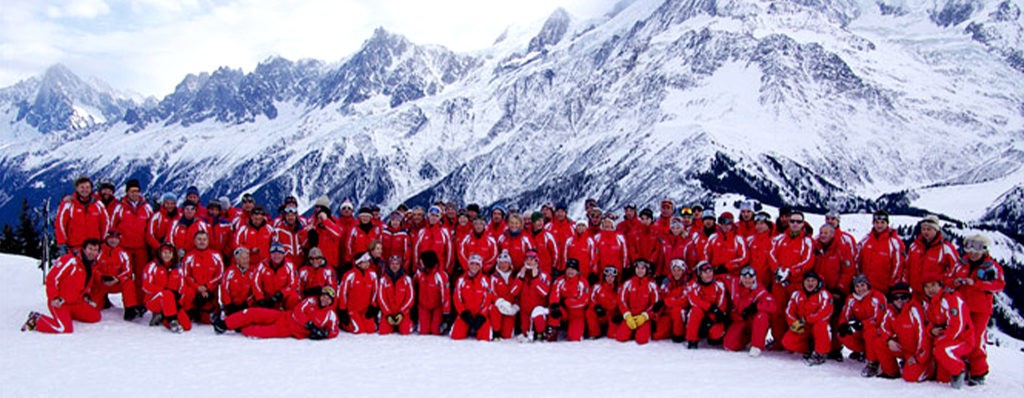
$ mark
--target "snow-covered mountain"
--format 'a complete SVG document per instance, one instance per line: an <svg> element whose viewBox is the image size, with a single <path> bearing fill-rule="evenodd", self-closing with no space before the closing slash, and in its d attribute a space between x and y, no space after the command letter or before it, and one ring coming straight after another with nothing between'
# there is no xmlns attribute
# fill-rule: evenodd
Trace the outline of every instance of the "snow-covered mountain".
<svg viewBox="0 0 1024 398"><path fill-rule="evenodd" d="M0 149L0 209L13 218L15 198L64 195L75 175L86 174L118 181L139 177L150 192L178 191L195 182L207 197L253 192L263 201L276 204L285 194L295 194L304 205L324 193L338 203L345 196L387 205L444 198L483 203L505 202L527 207L555 197L568 200L577 211L588 196L614 208L625 202L653 203L665 196L693 202L724 192L740 193L769 203L852 210L883 206L914 210L921 200L953 188L986 184L966 221L976 220L1020 180L1024 147L1024 71L1022 67L1020 2L983 0L678 0L623 1L603 18L582 21L559 9L541 24L511 28L489 49L466 55L416 43L379 28L354 55L334 63L270 58L248 73L226 67L185 77L173 93L156 103L108 108L80 127L63 115L61 106L32 108L34 117L9 118L0 129L5 140ZM7 110L29 95L32 79L2 91L0 106ZM85 100L65 95L74 107L87 108Z"/></svg>

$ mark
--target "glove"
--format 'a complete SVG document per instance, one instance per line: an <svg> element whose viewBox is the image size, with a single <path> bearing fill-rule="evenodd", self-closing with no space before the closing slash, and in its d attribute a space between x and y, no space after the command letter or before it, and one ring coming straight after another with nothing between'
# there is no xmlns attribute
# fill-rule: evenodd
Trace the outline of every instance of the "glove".
<svg viewBox="0 0 1024 398"><path fill-rule="evenodd" d="M312 321L308 321L305 326L305 327L310 333L308 337L311 340L321 340L325 338L327 334L325 330L318 327Z"/></svg>
<svg viewBox="0 0 1024 398"><path fill-rule="evenodd" d="M185 257L186 253L187 252L183 249L177 249L177 254L179 259L183 259Z"/></svg>
<svg viewBox="0 0 1024 398"><path fill-rule="evenodd" d="M614 316L613 316L611 320L614 323L620 323L624 321L624 317L622 315L618 315L618 314Z"/></svg>
<svg viewBox="0 0 1024 398"><path fill-rule="evenodd" d="M314 247L318 247L319 239L318 233L315 228L311 228L307 234L307 244L310 248Z"/></svg>
<svg viewBox="0 0 1024 398"><path fill-rule="evenodd" d="M477 330L483 326L487 319L486 318L483 314L477 314L474 319L472 325L472 329Z"/></svg>
<svg viewBox="0 0 1024 398"><path fill-rule="evenodd" d="M789 282L788 280L790 273L789 269L780 268L776 270L775 276L775 280L777 284L778 283L783 286L788 286Z"/></svg>
<svg viewBox="0 0 1024 398"><path fill-rule="evenodd" d="M115 278L107 275L104 275L100 277L103 282L113 282L117 279Z"/></svg>
<svg viewBox="0 0 1024 398"><path fill-rule="evenodd" d="M630 313L627 313L623 315L623 319L625 322L627 327L631 330L635 330L637 327L636 321L634 318Z"/></svg>
<svg viewBox="0 0 1024 398"><path fill-rule="evenodd" d="M725 265L719 265L714 269L714 273L717 275L726 274L728 273L728 270Z"/></svg>
<svg viewBox="0 0 1024 398"><path fill-rule="evenodd" d="M468 325L472 325L474 320L474 318L472 314L467 310L463 310L459 315L460 319Z"/></svg>
<svg viewBox="0 0 1024 398"><path fill-rule="evenodd" d="M388 319L388 323L393 326L397 326L401 323L403 319L403 315L399 313L399 314L392 315L387 317Z"/></svg>
<svg viewBox="0 0 1024 398"><path fill-rule="evenodd" d="M745 308L744 308L742 312L742 316L744 319L748 319L754 317L752 316L756 315L757 311L756 303L752 303Z"/></svg>
<svg viewBox="0 0 1024 398"><path fill-rule="evenodd" d="M596 284L600 281L600 277L596 274L592 273L588 275L587 280L589 285L592 286Z"/></svg>
<svg viewBox="0 0 1024 398"><path fill-rule="evenodd" d="M554 319L561 319L563 315L563 313L561 309L561 305L557 303L549 305L549 315Z"/></svg>
<svg viewBox="0 0 1024 398"><path fill-rule="evenodd" d="M789 329L793 332L799 334L803 334L805 331L805 322L801 320L796 320L790 325Z"/></svg>
<svg viewBox="0 0 1024 398"><path fill-rule="evenodd" d="M845 337L850 335L854 333L851 326L850 322L849 322L841 324L838 328L838 332L839 336Z"/></svg>
<svg viewBox="0 0 1024 398"><path fill-rule="evenodd" d="M663 276L659 276L655 277L655 281L657 286L664 286L668 280L667 276L661 275Z"/></svg>
<svg viewBox="0 0 1024 398"><path fill-rule="evenodd" d="M605 316L606 312L606 310L599 304L595 304L593 308L597 316L601 317Z"/></svg>
<svg viewBox="0 0 1024 398"><path fill-rule="evenodd" d="M277 303L282 301L283 299L283 292L279 291L278 290L271 298L272 302Z"/></svg>
<svg viewBox="0 0 1024 398"><path fill-rule="evenodd" d="M351 323L351 318L349 313L347 309L343 309L338 311L339 324L342 325L347 325Z"/></svg>
<svg viewBox="0 0 1024 398"><path fill-rule="evenodd" d="M65 244L63 244L57 246L57 256L62 256L68 253L69 251L69 246Z"/></svg>
<svg viewBox="0 0 1024 398"><path fill-rule="evenodd" d="M646 313L642 313L638 315L633 317L635 325L638 328L645 324L649 319L649 317Z"/></svg>
<svg viewBox="0 0 1024 398"><path fill-rule="evenodd" d="M304 297L311 297L318 296L321 294L322 288L317 286L318 287L312 287L304 289L302 293Z"/></svg>
<svg viewBox="0 0 1024 398"><path fill-rule="evenodd" d="M454 317L451 313L442 313L442 320L440 328L442 334L446 334L451 328Z"/></svg>
<svg viewBox="0 0 1024 398"><path fill-rule="evenodd" d="M272 308L275 306L275 302L270 298L265 298L263 299L257 300L255 303L256 306L266 308Z"/></svg>
<svg viewBox="0 0 1024 398"><path fill-rule="evenodd" d="M855 333L861 330L863 330L863 323L859 320L853 320L847 323L850 325L851 331L851 332Z"/></svg>
<svg viewBox="0 0 1024 398"><path fill-rule="evenodd" d="M369 306L364 314L367 319L375 319L379 313L379 309L377 307L373 306Z"/></svg>
<svg viewBox="0 0 1024 398"><path fill-rule="evenodd" d="M988 269L978 269L976 273L979 280L984 281L991 281L996 279L996 271L993 267Z"/></svg>
<svg viewBox="0 0 1024 398"><path fill-rule="evenodd" d="M652 307L652 311L656 313L660 312L664 307L665 306L664 301L660 300L659 299Z"/></svg>
<svg viewBox="0 0 1024 398"><path fill-rule="evenodd" d="M713 323L718 323L724 321L726 315L714 304L709 310L708 314L709 316L709 320Z"/></svg>

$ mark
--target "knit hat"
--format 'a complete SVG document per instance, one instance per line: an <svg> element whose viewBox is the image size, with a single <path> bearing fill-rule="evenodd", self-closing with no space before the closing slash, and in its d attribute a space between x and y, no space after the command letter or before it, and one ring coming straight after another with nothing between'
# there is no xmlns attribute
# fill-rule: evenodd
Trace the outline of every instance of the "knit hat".
<svg viewBox="0 0 1024 398"><path fill-rule="evenodd" d="M373 216L372 215L372 211L369 207L365 206L364 206L360 208L357 213L359 215L365 214Z"/></svg>
<svg viewBox="0 0 1024 398"><path fill-rule="evenodd" d="M217 208L223 210L222 202L218 199L210 199L207 204L207 208Z"/></svg>
<svg viewBox="0 0 1024 398"><path fill-rule="evenodd" d="M221 205L222 209L228 209L231 207L231 203L227 196L222 196L217 199L221 202Z"/></svg>
<svg viewBox="0 0 1024 398"><path fill-rule="evenodd" d="M314 247L309 249L307 256L308 259L317 258L323 258L324 256L321 250L318 247Z"/></svg>
<svg viewBox="0 0 1024 398"><path fill-rule="evenodd" d="M472 212L480 213L481 209L479 205L474 203L470 203L472 204L467 205L466 210Z"/></svg>
<svg viewBox="0 0 1024 398"><path fill-rule="evenodd" d="M502 250L502 252L498 255L497 260L499 262L511 262L512 260L508 250Z"/></svg>
<svg viewBox="0 0 1024 398"><path fill-rule="evenodd" d="M114 185L111 181L107 180L103 180L99 183L98 190L109 189L110 191L114 191L116 189Z"/></svg>
<svg viewBox="0 0 1024 398"><path fill-rule="evenodd" d="M234 250L233 255L233 256L238 257L240 254L245 253L247 254L251 252L250 251L247 247L241 246L243 247L238 247Z"/></svg>
<svg viewBox="0 0 1024 398"><path fill-rule="evenodd" d="M186 190L186 196L189 195L194 194L198 196L200 194L198 188L195 186L188 186Z"/></svg>
<svg viewBox="0 0 1024 398"><path fill-rule="evenodd" d="M190 208L195 209L198 207L196 203L192 201L188 200L186 200L181 206L182 209Z"/></svg>
<svg viewBox="0 0 1024 398"><path fill-rule="evenodd" d="M739 207L740 211L746 210L753 211L755 206L754 205L754 201L750 200L742 201Z"/></svg>
<svg viewBox="0 0 1024 398"><path fill-rule="evenodd" d="M762 211L755 214L754 218L755 222L763 222L770 223L772 218L770 214Z"/></svg>
<svg viewBox="0 0 1024 398"><path fill-rule="evenodd" d="M685 224L682 218L677 217L673 217L670 221L670 228L673 227L685 227Z"/></svg>
<svg viewBox="0 0 1024 398"><path fill-rule="evenodd" d="M482 265L482 258L479 254L473 254L468 257L467 261L467 265L470 264L478 264Z"/></svg>
<svg viewBox="0 0 1024 398"><path fill-rule="evenodd" d="M702 219L709 219L714 220L717 218L713 209L707 209L703 211L702 215Z"/></svg>
<svg viewBox="0 0 1024 398"><path fill-rule="evenodd" d="M571 269L569 268L574 269L577 271L581 270L580 269L580 265L578 260L574 258L571 258L566 261L566 270Z"/></svg>
<svg viewBox="0 0 1024 398"><path fill-rule="evenodd" d="M562 210L567 211L568 207L566 203L559 201L561 202L556 202L555 206L555 210Z"/></svg>
<svg viewBox="0 0 1024 398"><path fill-rule="evenodd" d="M832 210L828 211L825 216L827 217L825 218L833 218L839 220L841 217L840 213L836 210Z"/></svg>
<svg viewBox="0 0 1024 398"><path fill-rule="evenodd" d="M325 195L324 195L317 198L314 204L316 206L325 207L323 208L330 208L330 202L329 198Z"/></svg>
<svg viewBox="0 0 1024 398"><path fill-rule="evenodd" d="M341 204L340 209L343 210L345 209L354 210L354 206L352 202L347 199Z"/></svg>
<svg viewBox="0 0 1024 398"><path fill-rule="evenodd" d="M907 297L911 296L910 287L907 283L903 282L898 282L890 287L888 293L888 298L890 302L894 301L895 297L901 295Z"/></svg>
<svg viewBox="0 0 1024 398"><path fill-rule="evenodd" d="M987 252L992 244L991 239L984 235L980 234L976 234L965 239L964 244L964 251L969 253L974 252Z"/></svg>
<svg viewBox="0 0 1024 398"><path fill-rule="evenodd" d="M884 221L889 222L889 213L885 210L878 210L873 213L873 220L880 220Z"/></svg>
<svg viewBox="0 0 1024 398"><path fill-rule="evenodd" d="M672 259L670 262L670 269L679 268L685 271L686 267L685 261L682 259L677 259Z"/></svg>
<svg viewBox="0 0 1024 398"><path fill-rule="evenodd" d="M919 223L920 226L928 225L932 227L937 230L941 229L940 222L937 216L933 215L928 215L922 219Z"/></svg>
<svg viewBox="0 0 1024 398"><path fill-rule="evenodd" d="M242 196L241 200L243 203L246 202L255 202L254 196L250 193L246 193Z"/></svg>
<svg viewBox="0 0 1024 398"><path fill-rule="evenodd" d="M364 252L359 255L355 261L356 264L367 262L371 262L372 261L372 257L368 252Z"/></svg>
<svg viewBox="0 0 1024 398"><path fill-rule="evenodd" d="M853 287L857 285L862 283L867 284L870 288L871 284L866 275L862 274L856 274L852 279L851 283L851 287Z"/></svg>
<svg viewBox="0 0 1024 398"><path fill-rule="evenodd" d="M669 206L675 207L674 206L674 202L673 200L669 198L665 198L660 203L662 207Z"/></svg>
<svg viewBox="0 0 1024 398"><path fill-rule="evenodd" d="M653 213L652 209L648 208L644 208L639 212L640 217L645 217L653 219Z"/></svg>
<svg viewBox="0 0 1024 398"><path fill-rule="evenodd" d="M538 211L534 211L531 215L530 220L531 218L531 222L536 222L544 219L543 213Z"/></svg>
<svg viewBox="0 0 1024 398"><path fill-rule="evenodd" d="M177 198L173 193L167 192L169 193L164 193L161 198L161 202L173 201L177 202Z"/></svg>
<svg viewBox="0 0 1024 398"><path fill-rule="evenodd" d="M733 214L730 212L723 212L718 218L718 224L724 225L732 223L734 219Z"/></svg>
<svg viewBox="0 0 1024 398"><path fill-rule="evenodd" d="M125 183L126 191L133 189L131 188L136 188L141 189L141 187L140 183L138 179L130 179Z"/></svg>
<svg viewBox="0 0 1024 398"><path fill-rule="evenodd" d="M698 272L698 273L703 271L706 270L715 268L708 262L706 261L701 261L697 264L696 268Z"/></svg>

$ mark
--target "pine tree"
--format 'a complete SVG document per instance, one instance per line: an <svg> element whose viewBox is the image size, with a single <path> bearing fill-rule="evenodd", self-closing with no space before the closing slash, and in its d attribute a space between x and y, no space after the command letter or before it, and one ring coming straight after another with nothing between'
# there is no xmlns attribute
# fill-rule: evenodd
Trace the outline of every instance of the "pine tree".
<svg viewBox="0 0 1024 398"><path fill-rule="evenodd" d="M21 250L19 243L16 238L16 235L13 229L10 225L4 225L2 233L0 236L0 252L4 253L19 254Z"/></svg>
<svg viewBox="0 0 1024 398"><path fill-rule="evenodd" d="M23 201L21 213L19 215L19 224L16 235L20 245L20 254L36 258L42 257L42 248L40 242L40 236L35 224L35 219L32 215L32 207L29 205L27 197Z"/></svg>

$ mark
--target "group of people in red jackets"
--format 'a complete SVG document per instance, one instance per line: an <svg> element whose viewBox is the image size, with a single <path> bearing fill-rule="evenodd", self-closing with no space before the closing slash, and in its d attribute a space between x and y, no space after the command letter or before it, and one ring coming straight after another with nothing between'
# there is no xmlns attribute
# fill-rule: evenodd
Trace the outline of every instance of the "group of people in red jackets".
<svg viewBox="0 0 1024 398"><path fill-rule="evenodd" d="M570 221L565 204L547 204L529 215L495 204L487 217L478 206L439 202L427 209L401 206L383 218L376 206L356 208L347 199L334 215L328 197L318 198L308 218L300 215L295 197L286 198L273 221L248 193L237 208L223 197L200 205L198 188L188 187L182 204L175 195L163 195L157 211L143 198L138 180L127 181L123 197L115 198L113 184L102 182L95 193L90 178L75 181L75 192L63 200L56 218L56 241L62 254L46 277L49 316L32 311L21 330L70 334L74 322L98 322L111 294L120 292L127 322L152 313L149 324L178 333L190 330L195 322L210 324L217 333L233 331L252 337L334 338L342 330L349 333L448 334L454 339L548 341L611 338L621 341L671 340L696 350L701 342L756 357L766 350L785 350L801 354L809 366L844 360L843 347L851 352L848 359L865 362L862 376L950 382L954 386L983 384L988 373L986 336L995 294L1005 287L1002 267L987 253L992 241L980 234L966 239L960 253L944 235L938 217L928 216L918 222L918 233L908 247L891 227L886 211L874 212L872 230L859 241L840 228L840 214L830 211L815 235L802 212L783 207L775 220L752 201L739 204L739 217L696 206L677 209L673 200L663 200L658 219L652 210L626 205L621 218L587 199L585 220Z"/></svg>

